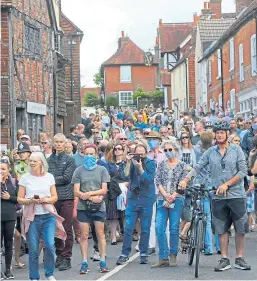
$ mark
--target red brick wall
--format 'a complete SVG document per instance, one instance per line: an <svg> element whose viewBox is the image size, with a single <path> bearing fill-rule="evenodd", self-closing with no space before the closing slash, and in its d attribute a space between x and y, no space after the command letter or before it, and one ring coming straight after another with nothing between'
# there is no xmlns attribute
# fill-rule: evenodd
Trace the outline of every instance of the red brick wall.
<svg viewBox="0 0 257 281"><path fill-rule="evenodd" d="M230 91L235 88L236 94L246 89L251 88L257 85L257 76L252 77L251 70L251 36L256 33L255 19L254 19L248 23L240 29L234 37L234 49L235 53L234 64L235 64L234 71L230 72L230 58L229 41L224 44L222 53L223 55L223 65L224 87L224 94L225 110L227 107L227 103L230 99ZM221 86L220 79L216 79L218 75L218 68L216 52L211 56L212 64L212 84L208 90L208 101L211 99L218 103L218 97L221 92ZM244 58L244 81L242 82L239 81L239 45L243 42ZM236 111L239 111L239 107L238 100L236 95Z"/></svg>
<svg viewBox="0 0 257 281"><path fill-rule="evenodd" d="M83 108L84 104L84 98L87 93L92 92L97 93L95 94L100 95L100 88L98 87L93 87L91 88L81 88L81 105Z"/></svg>
<svg viewBox="0 0 257 281"><path fill-rule="evenodd" d="M189 107L191 107L195 108L196 106L196 95L195 88L196 90L195 83L195 56L193 52L188 58L188 80L189 98Z"/></svg>
<svg viewBox="0 0 257 281"><path fill-rule="evenodd" d="M116 93L120 91L136 91L138 85L139 86L144 89L143 90L147 92L154 91L156 90L157 80L157 66L132 66L131 72L132 74L132 79L131 83L120 83L120 68L119 66L115 66L111 67L107 66L106 68L105 66L105 90L107 95L111 93Z"/></svg>

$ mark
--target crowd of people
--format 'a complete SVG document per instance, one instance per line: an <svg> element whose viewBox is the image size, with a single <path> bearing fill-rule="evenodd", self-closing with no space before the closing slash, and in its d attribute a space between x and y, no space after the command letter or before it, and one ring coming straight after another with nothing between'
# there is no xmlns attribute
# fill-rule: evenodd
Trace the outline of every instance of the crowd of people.
<svg viewBox="0 0 257 281"><path fill-rule="evenodd" d="M212 255L215 251L222 256L214 270L221 271L231 268L228 252L228 244L231 231L235 230L236 255L234 267L248 271L252 268L244 259L243 253L246 232L255 230L257 210L257 116L252 115L246 119L239 115L214 111L198 117L193 109L182 113L176 119L173 110L145 105L145 109L137 110L126 108L103 107L88 115L85 110L82 114L81 123L70 127L70 134L66 136L58 132L52 139L44 132L40 133L40 143L34 144L21 128L17 133L17 148L10 152L2 151L0 164L1 194L1 240L2 254L5 258L5 269L1 273L1 279L13 279L12 262L14 252L15 267L23 269L27 266L21 260L22 254L28 254L29 280L39 280L39 255L43 252L45 277L49 280L54 280L54 269L63 271L71 268L72 252L74 241L80 245L81 253L81 266L79 274L89 273L89 258L88 239L93 238L94 244L90 258L94 261L99 261L100 272L104 273L109 272L106 261L106 242L114 246L122 242L122 251L116 265L121 265L128 261L132 246L132 241L138 241L135 248L140 254L140 264L148 264L148 257L158 251L158 260L150 268L173 267L177 265L180 243L186 243L192 218L192 197L187 191L187 187L202 182L207 192L215 188L216 194L211 193L201 202L207 219L204 255Z"/></svg>

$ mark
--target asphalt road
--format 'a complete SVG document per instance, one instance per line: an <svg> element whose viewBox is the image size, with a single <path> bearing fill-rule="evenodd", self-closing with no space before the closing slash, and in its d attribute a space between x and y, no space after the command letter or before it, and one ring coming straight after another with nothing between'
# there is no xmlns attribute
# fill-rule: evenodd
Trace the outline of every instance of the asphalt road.
<svg viewBox="0 0 257 281"><path fill-rule="evenodd" d="M79 273L81 258L80 249L78 244L74 244L72 262L72 268L69 270L61 272L57 270L55 272L55 278L58 280L136 280L194 280L194 268L187 265L187 255L179 254L178 259L178 267L172 268L151 269L150 264L154 263L158 258L157 253L149 258L149 265L140 265L138 255L135 250L132 251L131 256L133 260L131 260L124 266L116 266L116 262L121 250L121 242L116 246L112 246L108 242L107 255L107 264L111 272L106 275L99 272L98 263L90 261L89 266L90 272L86 275L80 275ZM252 267L252 271L244 271L233 268L224 272L214 272L213 268L216 264L220 256L216 254L209 256L202 255L200 261L199 280L207 280L257 280L257 232L252 232L247 237L245 252L245 259ZM28 280L28 268L24 269L14 269L13 273L16 280ZM234 264L235 252L234 238L231 238L229 248L229 253L231 260L231 264ZM40 258L40 270L41 280L45 280L43 268L42 255ZM28 264L28 256L26 255L21 258L24 263ZM92 240L90 240L90 249L92 249Z"/></svg>

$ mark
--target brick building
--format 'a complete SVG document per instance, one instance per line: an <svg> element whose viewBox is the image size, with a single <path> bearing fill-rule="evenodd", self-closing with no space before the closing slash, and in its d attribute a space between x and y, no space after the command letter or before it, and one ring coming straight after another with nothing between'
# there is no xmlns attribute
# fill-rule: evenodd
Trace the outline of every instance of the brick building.
<svg viewBox="0 0 257 281"><path fill-rule="evenodd" d="M92 92L95 93L100 96L101 91L100 87L82 87L81 90L81 105L83 108L84 104L84 98L86 94L91 92L92 94Z"/></svg>
<svg viewBox="0 0 257 281"><path fill-rule="evenodd" d="M28 1L22 0L14 1L11 0L7 1L1 1L1 88L2 95L1 110L1 144L7 144L9 148L16 146L16 133L17 129L22 128L30 135L34 143L38 141L38 135L40 131L46 131L53 134L54 116L53 77L53 39L54 29L52 16L54 16L53 7L49 1Z"/></svg>
<svg viewBox="0 0 257 281"><path fill-rule="evenodd" d="M81 103L80 90L81 86L80 81L80 45L83 38L83 32L69 19L62 13L60 15L60 25L62 30L64 34L64 39L63 44L65 57L69 59L69 64L66 65L65 74L65 90L66 102L67 114L64 120L64 130L65 134L69 134L69 129L70 125L74 124L79 122L81 118Z"/></svg>
<svg viewBox="0 0 257 281"><path fill-rule="evenodd" d="M102 70L104 73L104 84L105 92L106 96L111 95L116 95L119 99L119 105L123 106L124 105L133 104L133 92L135 92L139 85L145 92L152 92L156 90L157 80L158 60L154 57L153 65L149 66L145 66L144 55L144 51L135 44L129 37L125 37L122 31L122 37L118 41L118 48L115 54L102 64Z"/></svg>
<svg viewBox="0 0 257 281"><path fill-rule="evenodd" d="M252 111L257 110L257 49L256 44L257 22L257 1L240 0L236 2L238 15L237 19L220 38L220 39L207 49L203 56L204 60L208 61L209 69L205 68L208 74L208 101L209 109L214 109L218 106L226 110L230 110L234 112L241 112L246 118ZM239 6L244 8L243 11Z"/></svg>

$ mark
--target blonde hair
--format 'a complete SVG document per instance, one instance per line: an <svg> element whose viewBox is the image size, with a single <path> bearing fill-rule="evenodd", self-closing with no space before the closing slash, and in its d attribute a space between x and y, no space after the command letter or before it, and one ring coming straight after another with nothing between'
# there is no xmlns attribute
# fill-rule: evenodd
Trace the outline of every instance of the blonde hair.
<svg viewBox="0 0 257 281"><path fill-rule="evenodd" d="M44 155L42 152L34 152L30 155L30 159L34 157L39 158L41 161L41 165L42 165L41 169L41 173L47 173L48 171L48 164ZM29 166L29 171L31 174L31 170Z"/></svg>
<svg viewBox="0 0 257 281"><path fill-rule="evenodd" d="M62 138L64 142L65 140L66 142L66 138L64 134L60 133L59 133L54 136L54 140L55 142L56 138Z"/></svg>

